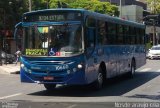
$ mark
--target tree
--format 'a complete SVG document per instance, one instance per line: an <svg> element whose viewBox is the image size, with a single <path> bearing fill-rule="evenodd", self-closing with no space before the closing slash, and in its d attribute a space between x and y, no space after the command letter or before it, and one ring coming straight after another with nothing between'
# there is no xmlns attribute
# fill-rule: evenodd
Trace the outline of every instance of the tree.
<svg viewBox="0 0 160 108"><path fill-rule="evenodd" d="M101 2L98 0L60 0L62 1L56 0L49 0L51 1L50 4L51 2L50 7L53 8L63 7L76 8L84 8L84 9L93 11L98 12L103 14L107 14L114 15L118 16L118 8L114 5L112 5L108 2ZM59 6L60 5L62 6Z"/></svg>
<svg viewBox="0 0 160 108"><path fill-rule="evenodd" d="M159 14L160 12L160 0L147 0L147 3L150 9L151 9L151 13L155 14Z"/></svg>
<svg viewBox="0 0 160 108"><path fill-rule="evenodd" d="M26 0L3 0L5 1L0 1L0 15L1 13L0 20L0 28L6 29L10 29L10 30L14 29L14 25L21 20L21 16L25 11L26 13L27 9Z"/></svg>
<svg viewBox="0 0 160 108"><path fill-rule="evenodd" d="M112 5L108 2L101 2L98 0L32 0L32 10L37 10L49 8L67 8L65 7L74 8L83 8L88 10L95 11L100 13L113 15L118 16L118 8L114 5ZM14 26L16 23L21 21L22 14L29 11L29 9L28 11L29 5L28 0L1 0L0 3L0 15L1 13L0 20L0 28L6 28L6 27L10 29L14 29ZM6 24L7 22L7 26ZM5 23L5 27L4 25Z"/></svg>
<svg viewBox="0 0 160 108"><path fill-rule="evenodd" d="M32 0L32 10L39 10L48 8L48 4L50 0Z"/></svg>

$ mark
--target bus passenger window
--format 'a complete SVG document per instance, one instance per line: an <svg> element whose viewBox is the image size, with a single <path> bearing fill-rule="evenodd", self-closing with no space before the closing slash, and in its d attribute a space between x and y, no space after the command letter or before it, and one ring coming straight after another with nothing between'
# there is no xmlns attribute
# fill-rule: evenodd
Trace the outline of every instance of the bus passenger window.
<svg viewBox="0 0 160 108"><path fill-rule="evenodd" d="M143 29L140 29L140 37L139 35L140 39L140 44L144 44L144 37L145 33Z"/></svg>
<svg viewBox="0 0 160 108"><path fill-rule="evenodd" d="M141 39L140 28L137 28L135 29L136 33L136 44L141 44Z"/></svg>
<svg viewBox="0 0 160 108"><path fill-rule="evenodd" d="M86 26L89 27L96 27L96 20L95 19L91 17L87 17L86 22Z"/></svg>
<svg viewBox="0 0 160 108"><path fill-rule="evenodd" d="M124 44L124 27L121 25L117 25L117 44Z"/></svg>
<svg viewBox="0 0 160 108"><path fill-rule="evenodd" d="M108 33L107 31L108 44L113 44L111 45L116 44L116 24L112 23L108 23Z"/></svg>
<svg viewBox="0 0 160 108"><path fill-rule="evenodd" d="M130 37L131 41L131 44L135 44L136 42L136 35L135 28L134 27L130 27L130 33L131 39Z"/></svg>
<svg viewBox="0 0 160 108"><path fill-rule="evenodd" d="M130 37L129 33L130 29L129 31L129 26L125 26L124 29L124 35L125 39L124 37L125 44L130 44L131 41L129 35Z"/></svg>
<svg viewBox="0 0 160 108"><path fill-rule="evenodd" d="M97 35L98 40L98 44L103 45L107 44L106 30L106 25L105 21L98 21L98 37Z"/></svg>
<svg viewBox="0 0 160 108"><path fill-rule="evenodd" d="M86 18L86 46L89 47L94 47L95 42L96 30L96 20L93 18L89 16L89 17Z"/></svg>
<svg viewBox="0 0 160 108"><path fill-rule="evenodd" d="M95 44L94 40L95 34L95 29L89 28L87 30L87 47L94 47L94 42Z"/></svg>

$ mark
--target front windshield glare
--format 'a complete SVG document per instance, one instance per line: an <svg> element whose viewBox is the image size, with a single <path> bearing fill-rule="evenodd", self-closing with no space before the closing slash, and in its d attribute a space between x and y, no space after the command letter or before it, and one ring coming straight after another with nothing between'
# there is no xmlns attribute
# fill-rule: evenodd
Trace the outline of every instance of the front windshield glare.
<svg viewBox="0 0 160 108"><path fill-rule="evenodd" d="M56 25L51 26L46 26L26 27L25 30L25 37L24 42L25 40L25 44L26 52L25 50L26 55L37 55L42 56L46 55L51 56L69 56L81 53L82 51L82 30L80 25Z"/></svg>

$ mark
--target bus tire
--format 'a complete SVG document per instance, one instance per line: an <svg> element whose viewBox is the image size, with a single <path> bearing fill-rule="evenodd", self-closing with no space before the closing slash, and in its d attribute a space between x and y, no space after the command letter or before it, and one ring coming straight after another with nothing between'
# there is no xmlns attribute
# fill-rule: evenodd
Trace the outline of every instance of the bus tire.
<svg viewBox="0 0 160 108"><path fill-rule="evenodd" d="M132 78L134 77L135 73L135 62L136 61L132 60L131 65L131 69L129 73L129 77Z"/></svg>
<svg viewBox="0 0 160 108"><path fill-rule="evenodd" d="M48 92L49 91L54 90L56 86L56 84L44 84L44 86Z"/></svg>
<svg viewBox="0 0 160 108"><path fill-rule="evenodd" d="M98 73L96 81L93 83L93 89L96 90L100 90L102 88L104 81L104 77L102 71L101 73L101 68L100 71Z"/></svg>

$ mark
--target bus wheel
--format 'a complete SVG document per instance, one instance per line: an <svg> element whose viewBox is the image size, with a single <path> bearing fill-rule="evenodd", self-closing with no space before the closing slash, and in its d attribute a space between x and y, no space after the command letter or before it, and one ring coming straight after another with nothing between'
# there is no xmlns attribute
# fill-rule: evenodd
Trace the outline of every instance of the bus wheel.
<svg viewBox="0 0 160 108"><path fill-rule="evenodd" d="M93 89L96 90L100 90L102 88L103 84L103 82L104 78L102 77L104 77L102 73L103 72L99 72L97 76L97 78L95 82L93 84Z"/></svg>
<svg viewBox="0 0 160 108"><path fill-rule="evenodd" d="M133 59L131 65L131 71L130 69L129 76L131 78L133 78L135 74L135 61Z"/></svg>
<svg viewBox="0 0 160 108"><path fill-rule="evenodd" d="M56 85L57 84L44 84L44 88L45 86L46 90L51 91L51 90L55 89Z"/></svg>

